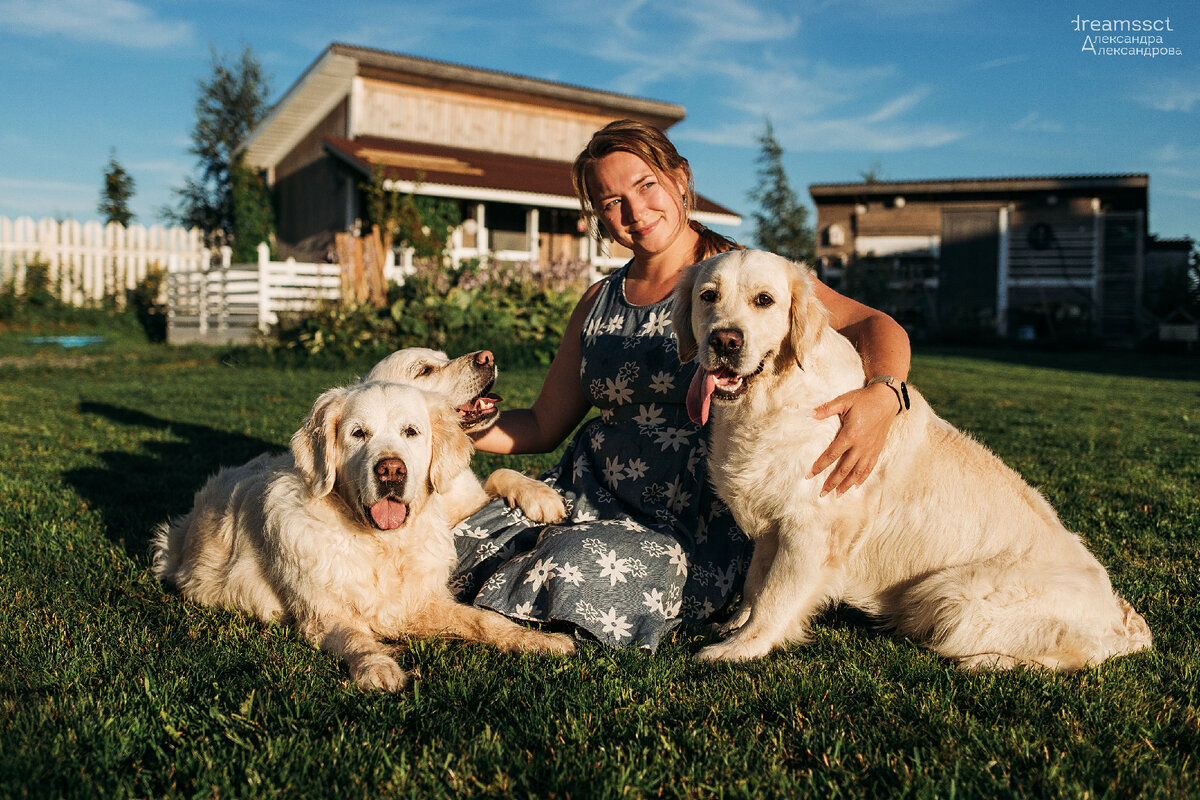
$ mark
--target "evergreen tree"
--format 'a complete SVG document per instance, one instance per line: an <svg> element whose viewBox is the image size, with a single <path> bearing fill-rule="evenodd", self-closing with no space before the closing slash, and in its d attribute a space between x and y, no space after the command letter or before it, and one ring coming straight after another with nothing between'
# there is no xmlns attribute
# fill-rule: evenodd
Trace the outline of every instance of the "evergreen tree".
<svg viewBox="0 0 1200 800"><path fill-rule="evenodd" d="M186 227L197 227L204 231L211 244L231 244L238 232L237 208L245 209L246 197L235 199L235 183L247 187L253 196L261 199L265 196L250 181L240 180L236 172L244 167L238 163L237 149L268 112L268 80L260 62L247 45L237 57L224 57L212 52L212 76L198 82L198 96L195 108L196 121L189 150L198 159L196 174L186 180L184 186L176 190L178 205L173 209L164 209L164 217ZM260 227L257 222L247 226L252 229ZM252 249L259 241L247 245Z"/></svg>
<svg viewBox="0 0 1200 800"><path fill-rule="evenodd" d="M274 230L274 215L269 191L262 176L250 168L240 158L235 161L231 176L231 203L233 260L237 263L256 262L258 245L263 242L271 243Z"/></svg>
<svg viewBox="0 0 1200 800"><path fill-rule="evenodd" d="M758 182L748 196L759 206L753 214L755 224L755 238L759 247L795 261L811 261L814 255L815 235L808 223L808 211L791 188L782 163L783 151L775 137L771 123L768 118L764 132L758 139L761 149L758 159Z"/></svg>
<svg viewBox="0 0 1200 800"><path fill-rule="evenodd" d="M124 169L116 159L115 147L110 153L110 157L104 173L104 180L97 211L107 223L115 222L127 227L134 217L128 205L135 191L135 181Z"/></svg>

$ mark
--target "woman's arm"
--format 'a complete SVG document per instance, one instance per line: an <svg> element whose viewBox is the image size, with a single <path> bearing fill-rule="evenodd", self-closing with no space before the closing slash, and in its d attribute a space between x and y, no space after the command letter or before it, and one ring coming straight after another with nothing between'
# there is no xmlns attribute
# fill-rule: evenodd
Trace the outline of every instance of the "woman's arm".
<svg viewBox="0 0 1200 800"><path fill-rule="evenodd" d="M821 495L834 491L839 495L863 483L873 470L885 443L891 425L900 409L896 393L885 384L877 384L848 392L816 408L813 415L820 420L835 415L841 418L841 428L832 443L813 465L809 477L814 477L836 463L824 482ZM814 278L813 283L817 298L830 310L832 326L849 339L862 357L867 378L889 375L900 381L906 381L910 365L911 351L907 332L889 316L838 293Z"/></svg>
<svg viewBox="0 0 1200 800"><path fill-rule="evenodd" d="M584 320L594 303L601 283L596 283L587 289L572 313L556 354L548 371L538 396L531 408L502 411L498 422L474 440L476 449L486 452L506 454L549 452L561 444L587 413L591 405L580 384L580 371L582 360L581 337Z"/></svg>

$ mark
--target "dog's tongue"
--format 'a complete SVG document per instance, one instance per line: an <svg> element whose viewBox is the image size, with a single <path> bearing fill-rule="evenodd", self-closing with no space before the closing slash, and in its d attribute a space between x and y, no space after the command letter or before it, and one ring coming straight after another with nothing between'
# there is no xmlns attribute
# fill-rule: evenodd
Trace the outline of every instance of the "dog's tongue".
<svg viewBox="0 0 1200 800"><path fill-rule="evenodd" d="M458 411L465 415L476 415L480 416L492 410L498 403L502 402L502 397L494 393L489 393L481 395L470 402L462 405L458 407Z"/></svg>
<svg viewBox="0 0 1200 800"><path fill-rule="evenodd" d="M689 387L686 398L686 407L690 418L695 424L703 426L708 419L712 395L716 385L716 380L713 373L698 367Z"/></svg>
<svg viewBox="0 0 1200 800"><path fill-rule="evenodd" d="M394 530L402 526L407 514L407 505L393 498L389 497L379 501L370 508L370 514L377 527L382 530Z"/></svg>

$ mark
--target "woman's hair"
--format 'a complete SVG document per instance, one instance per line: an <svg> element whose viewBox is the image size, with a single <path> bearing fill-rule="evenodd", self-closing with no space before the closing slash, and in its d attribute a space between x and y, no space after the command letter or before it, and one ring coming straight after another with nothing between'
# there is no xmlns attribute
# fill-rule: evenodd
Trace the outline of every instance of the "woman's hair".
<svg viewBox="0 0 1200 800"><path fill-rule="evenodd" d="M588 183L594 163L613 152L623 151L639 157L661 180L666 177L674 181L681 173L684 179L683 212L689 219L689 224L699 235L695 260L699 261L712 255L732 249L743 249L740 245L690 219L690 214L696 203L692 171L688 162L661 131L648 124L634 120L625 119L612 122L593 134L588 144L575 160L572 169L573 186L593 234L598 240L602 233Z"/></svg>

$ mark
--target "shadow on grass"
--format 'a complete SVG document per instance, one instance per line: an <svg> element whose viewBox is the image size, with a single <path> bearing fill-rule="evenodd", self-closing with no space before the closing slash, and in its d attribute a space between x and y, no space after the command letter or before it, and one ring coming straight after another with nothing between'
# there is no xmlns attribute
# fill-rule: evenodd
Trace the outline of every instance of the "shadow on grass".
<svg viewBox="0 0 1200 800"><path fill-rule="evenodd" d="M919 344L914 346L914 355L957 357L989 361L1005 364L1108 375L1169 380L1200 381L1200 355L1183 353L1159 353L1135 351L1095 349L1055 350L1014 347L989 346Z"/></svg>
<svg viewBox="0 0 1200 800"><path fill-rule="evenodd" d="M123 426L168 433L177 440L144 440L136 452L110 451L99 454L105 466L70 470L63 477L103 515L106 537L123 547L130 556L141 562L147 562L147 549L154 527L162 521L190 510L195 492L219 467L241 464L263 452L282 450L278 444L261 439L197 424L164 419L140 411L104 403L86 401L79 404L79 413L99 416Z"/></svg>

